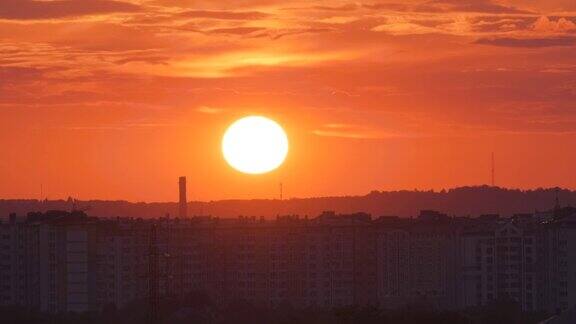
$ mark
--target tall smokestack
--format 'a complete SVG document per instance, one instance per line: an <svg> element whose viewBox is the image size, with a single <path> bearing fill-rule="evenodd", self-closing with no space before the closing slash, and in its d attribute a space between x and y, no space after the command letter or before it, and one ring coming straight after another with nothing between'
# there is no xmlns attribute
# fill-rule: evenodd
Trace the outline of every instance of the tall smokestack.
<svg viewBox="0 0 576 324"><path fill-rule="evenodd" d="M186 182L186 177L183 176L179 178L179 217L182 218L186 218L187 216L187 203Z"/></svg>

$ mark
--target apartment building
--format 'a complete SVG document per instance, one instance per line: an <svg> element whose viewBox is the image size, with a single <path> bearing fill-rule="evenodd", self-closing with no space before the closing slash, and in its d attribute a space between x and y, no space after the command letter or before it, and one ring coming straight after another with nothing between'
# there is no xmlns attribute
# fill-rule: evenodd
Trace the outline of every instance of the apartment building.
<svg viewBox="0 0 576 324"><path fill-rule="evenodd" d="M96 219L79 212L32 213L23 222L12 218L0 226L0 305L20 305L52 313L96 311L108 306L124 307L132 302L147 298L151 281L155 283L160 298L178 297L192 291L204 291L217 303L223 304L239 299L258 304L275 305L291 304L296 307L335 307L351 305L376 305L393 308L414 304L441 309L458 309L483 306L502 298L513 299L526 311L539 310L558 312L576 305L576 209L565 208L544 219L530 215L517 215L511 218L488 215L476 218L451 217L432 211L424 211L415 219L384 217L373 219L367 214L338 215L328 212L314 218L285 216L272 220L253 217L226 219L199 217L180 219L161 218L153 220L119 218L115 219ZM156 268L151 267L152 256L158 261ZM156 232L154 241L151 235L153 227Z"/></svg>
<svg viewBox="0 0 576 324"><path fill-rule="evenodd" d="M458 220L451 218L446 215L430 211L422 211L417 220L408 220L395 217L388 217L377 220L377 237L376 258L378 266L378 300L381 307L395 308L409 304L423 304L440 309L451 309L456 307L457 303L458 245Z"/></svg>

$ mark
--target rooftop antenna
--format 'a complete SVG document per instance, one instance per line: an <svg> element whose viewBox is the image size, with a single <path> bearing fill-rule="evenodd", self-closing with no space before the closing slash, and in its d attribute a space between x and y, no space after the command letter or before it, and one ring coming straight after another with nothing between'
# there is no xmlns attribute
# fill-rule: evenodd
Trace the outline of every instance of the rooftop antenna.
<svg viewBox="0 0 576 324"><path fill-rule="evenodd" d="M493 188L495 185L495 165L494 152L492 152L491 159L491 184Z"/></svg>
<svg viewBox="0 0 576 324"><path fill-rule="evenodd" d="M280 200L283 200L283 185L281 181L279 185L280 193Z"/></svg>

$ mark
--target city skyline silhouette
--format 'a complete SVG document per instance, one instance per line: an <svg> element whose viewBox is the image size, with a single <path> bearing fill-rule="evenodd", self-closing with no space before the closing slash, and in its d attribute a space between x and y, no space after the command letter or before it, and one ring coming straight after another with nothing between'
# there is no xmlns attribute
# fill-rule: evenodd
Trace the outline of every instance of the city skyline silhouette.
<svg viewBox="0 0 576 324"><path fill-rule="evenodd" d="M0 0L0 323L127 324L561 324L576 322L576 0Z"/></svg>

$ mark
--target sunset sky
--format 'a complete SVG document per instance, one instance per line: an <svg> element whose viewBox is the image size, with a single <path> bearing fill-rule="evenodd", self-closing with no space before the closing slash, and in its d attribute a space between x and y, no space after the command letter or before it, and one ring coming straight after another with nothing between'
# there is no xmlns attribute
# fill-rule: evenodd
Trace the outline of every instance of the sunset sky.
<svg viewBox="0 0 576 324"><path fill-rule="evenodd" d="M437 189L490 183L490 154L496 154L496 185L518 188L558 186L576 189L576 0L526 0L504 1L474 0L345 1L275 0L37 0L1 0L0 7L0 198L40 198L40 186L49 199L66 197L155 201L177 200L177 176L187 175L190 200L277 197L279 181L284 183L286 197L366 194L372 190ZM252 114L269 116L284 126L290 140L290 152L284 165L267 175L244 175L230 168L222 158L220 143L225 128L237 119Z"/></svg>

